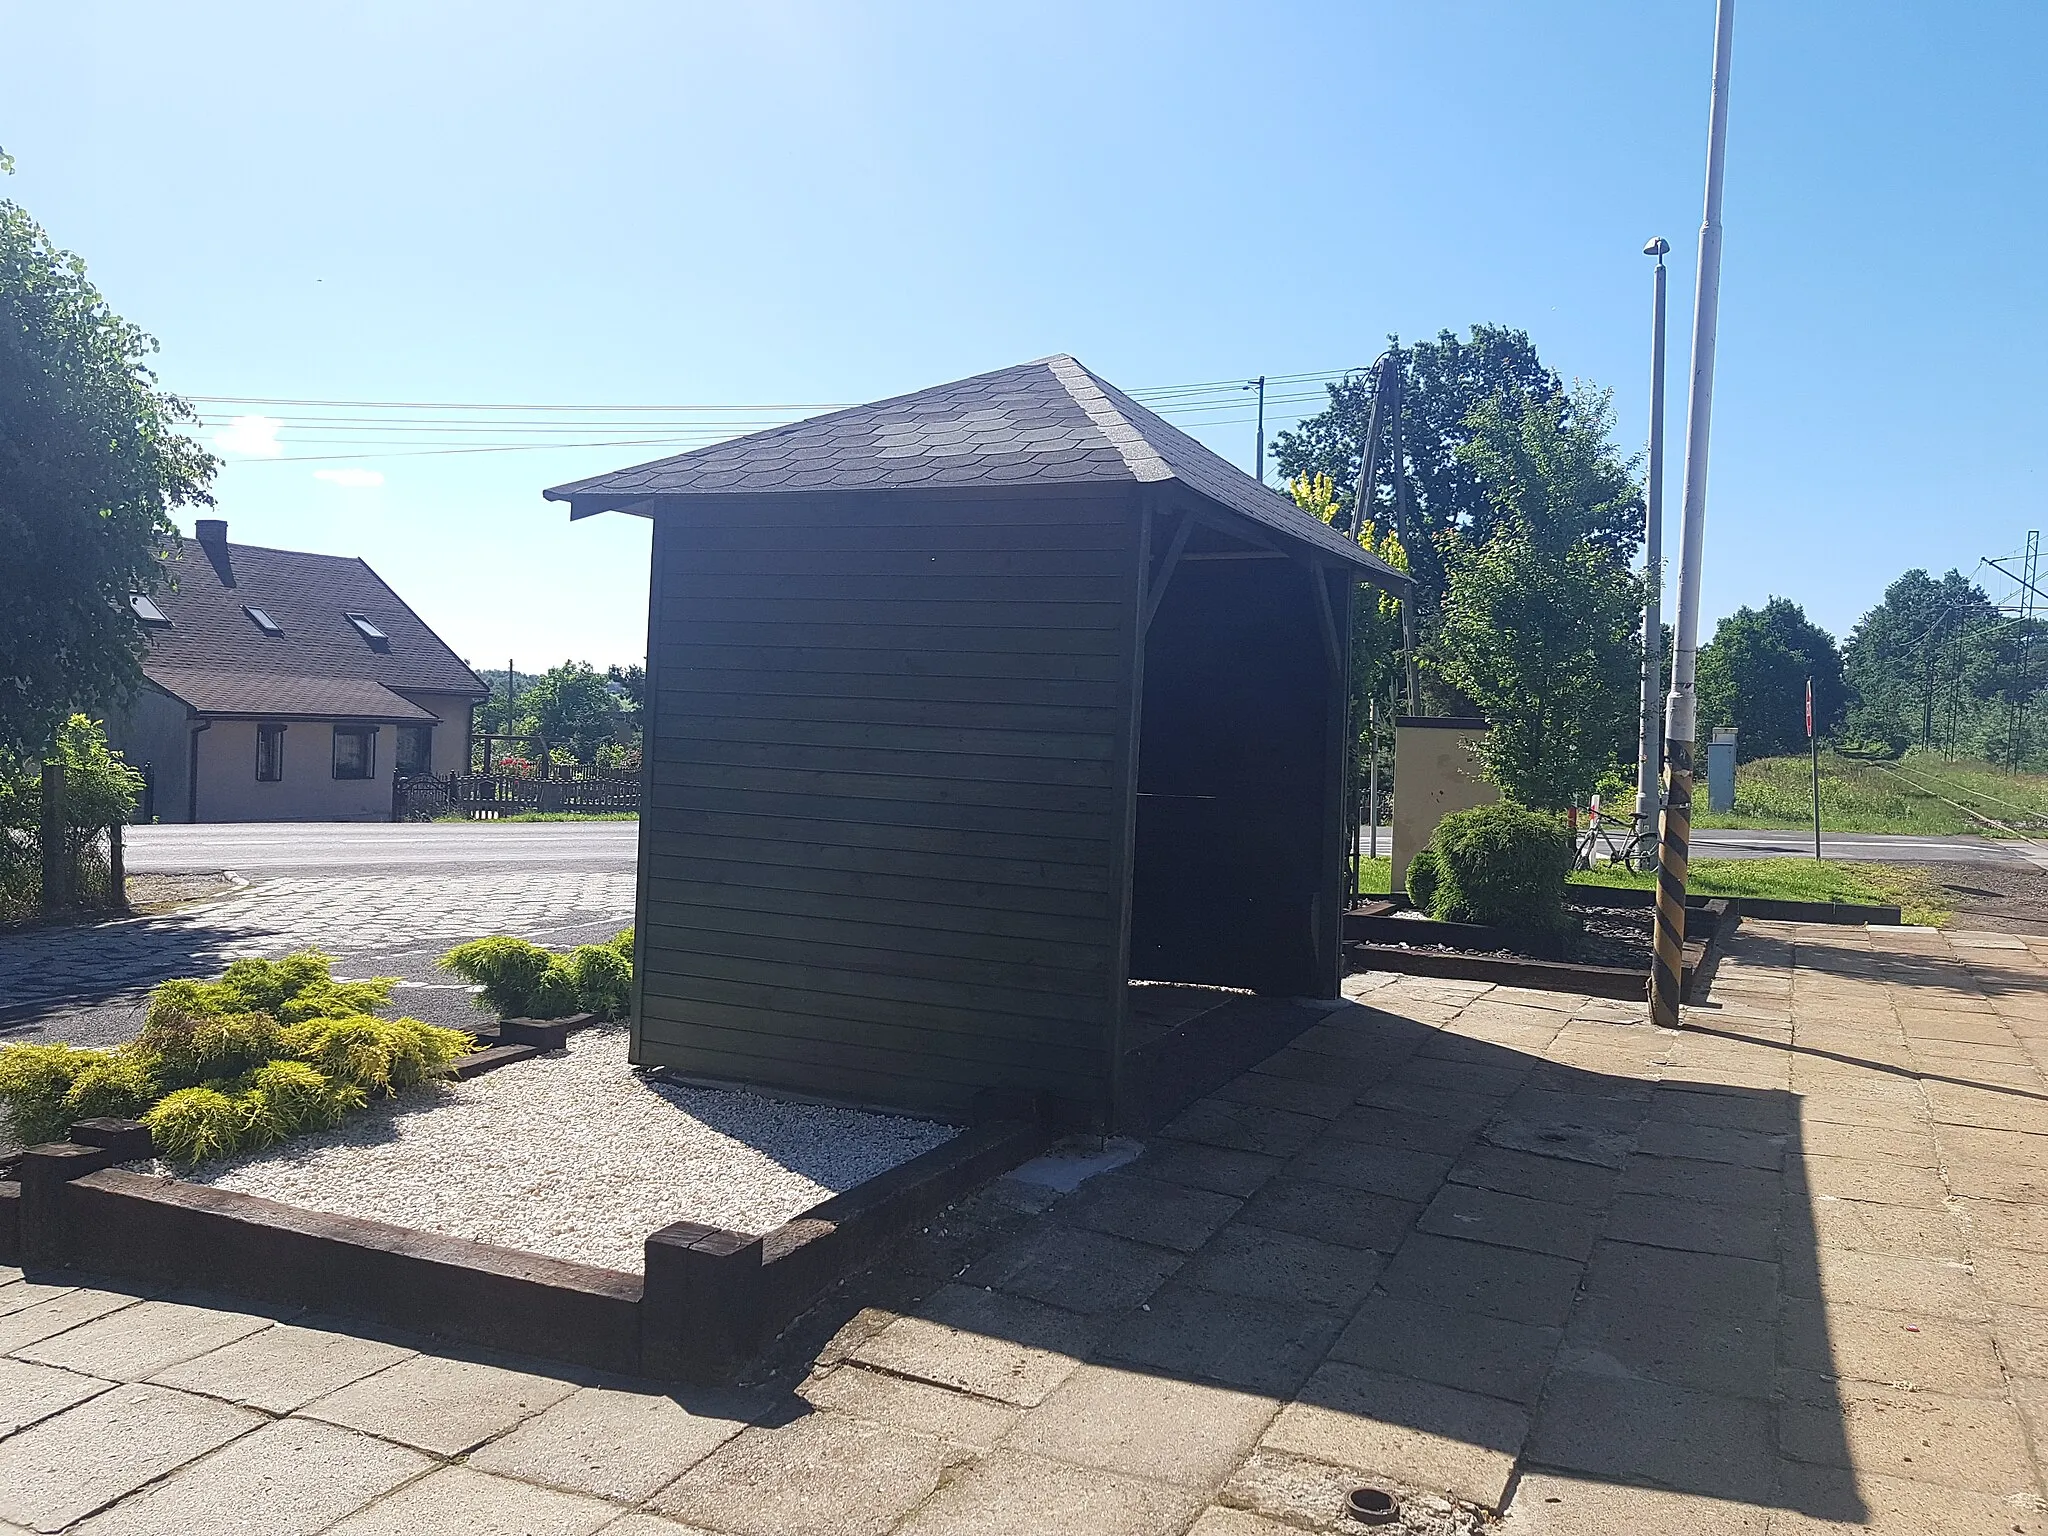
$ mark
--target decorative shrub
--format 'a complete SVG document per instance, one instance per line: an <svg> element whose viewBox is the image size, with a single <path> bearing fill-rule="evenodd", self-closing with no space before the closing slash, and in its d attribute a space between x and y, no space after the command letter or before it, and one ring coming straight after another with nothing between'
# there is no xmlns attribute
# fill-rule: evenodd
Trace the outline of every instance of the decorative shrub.
<svg viewBox="0 0 2048 1536"><path fill-rule="evenodd" d="M1442 920L1560 932L1573 923L1562 902L1573 851L1570 834L1558 818L1504 802L1451 813L1440 822L1430 843L1434 880L1428 910Z"/></svg>
<svg viewBox="0 0 2048 1536"><path fill-rule="evenodd" d="M139 1118L151 1128L160 1157L183 1164L264 1145L285 1136L331 1127L374 1094L398 1093L445 1075L452 1061L475 1047L472 1035L406 1018L388 1021L368 1011L388 1000L392 980L336 983L329 973L329 957L310 951L276 960L235 961L218 981L173 980L156 987L138 1039L112 1051L29 1044L0 1047L0 1097L21 1140L30 1144L57 1139L81 1118L106 1115Z"/></svg>
<svg viewBox="0 0 2048 1536"><path fill-rule="evenodd" d="M212 1086L195 1086L172 1091L141 1117L151 1132L158 1155L170 1161L187 1165L258 1145L269 1139L268 1127L260 1124L262 1101L252 1092L230 1094Z"/></svg>
<svg viewBox="0 0 2048 1536"><path fill-rule="evenodd" d="M1406 872L1405 881L1407 898L1416 909L1433 912L1435 896L1441 878L1440 867L1433 847L1427 845L1412 856Z"/></svg>
<svg viewBox="0 0 2048 1536"><path fill-rule="evenodd" d="M502 935L483 938L455 947L442 957L440 964L478 986L477 1006L502 1017L552 1019L587 1011L609 1021L624 1017L629 1010L633 931L630 927L602 945L584 945L565 954L553 953L524 939Z"/></svg>

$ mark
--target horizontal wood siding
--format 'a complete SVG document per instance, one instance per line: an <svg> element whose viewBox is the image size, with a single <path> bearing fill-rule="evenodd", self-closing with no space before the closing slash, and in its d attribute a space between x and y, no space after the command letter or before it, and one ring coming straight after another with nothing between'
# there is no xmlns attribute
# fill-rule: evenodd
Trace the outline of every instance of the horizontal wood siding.
<svg viewBox="0 0 2048 1536"><path fill-rule="evenodd" d="M662 512L653 601L654 734L643 826L639 1059L695 1076L940 1114L963 1115L983 1087L1048 1091L1094 1113L1103 1109L1122 893L1111 888L1127 810L1116 746L1128 712L1129 635L1136 590L1136 514L1121 494L967 499L903 494L687 504Z"/></svg>

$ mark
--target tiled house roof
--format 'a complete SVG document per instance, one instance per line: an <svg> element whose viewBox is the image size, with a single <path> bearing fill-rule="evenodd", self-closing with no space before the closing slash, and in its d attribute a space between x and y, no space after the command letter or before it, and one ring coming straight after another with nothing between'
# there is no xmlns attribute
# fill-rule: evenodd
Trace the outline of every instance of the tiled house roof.
<svg viewBox="0 0 2048 1536"><path fill-rule="evenodd" d="M638 507L650 497L918 488L939 489L1172 480L1230 513L1341 558L1384 586L1405 587L1406 577L1093 374L1070 356L1060 355L760 432L662 460L555 487L543 494L571 505L572 516Z"/></svg>
<svg viewBox="0 0 2048 1536"><path fill-rule="evenodd" d="M379 683L357 679L312 678L231 672L190 671L149 666L149 680L203 716L306 718L386 723L433 722L437 717Z"/></svg>
<svg viewBox="0 0 2048 1536"><path fill-rule="evenodd" d="M321 696L359 718L417 719L392 691L485 696L487 687L362 560L214 541L185 538L167 565L173 582L150 599L169 623L144 625L149 648L143 671L154 683L206 713L215 708L191 696L196 689L222 700L280 699L291 689L302 702ZM362 686L321 692L308 686L317 680ZM367 636L347 615L360 614L384 639ZM272 620L276 633L263 628L250 609ZM275 712L237 707L223 713ZM306 709L325 718L337 710Z"/></svg>

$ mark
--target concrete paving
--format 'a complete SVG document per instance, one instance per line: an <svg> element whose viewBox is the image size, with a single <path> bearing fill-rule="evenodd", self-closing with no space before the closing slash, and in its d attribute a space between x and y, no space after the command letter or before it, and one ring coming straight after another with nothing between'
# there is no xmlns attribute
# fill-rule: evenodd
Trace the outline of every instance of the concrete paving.
<svg viewBox="0 0 2048 1536"><path fill-rule="evenodd" d="M1562 1536L1846 1531L2043 1536L2048 1515L2048 938L1746 923L1683 1032L1653 1031L1629 1004L1417 978L1353 977L1350 1005L1172 1124L1133 1162L1062 1197L1007 1185L1026 1217L920 1302L861 1312L784 1374L747 1390L663 1390L524 1360L473 1357L323 1319L264 1317L199 1297L142 1297L76 1276L0 1274L0 1524L44 1532L469 1530L654 1536L1053 1532L1233 1536L1352 1530L1341 1500L1360 1484L1396 1490L1408 1532Z"/></svg>

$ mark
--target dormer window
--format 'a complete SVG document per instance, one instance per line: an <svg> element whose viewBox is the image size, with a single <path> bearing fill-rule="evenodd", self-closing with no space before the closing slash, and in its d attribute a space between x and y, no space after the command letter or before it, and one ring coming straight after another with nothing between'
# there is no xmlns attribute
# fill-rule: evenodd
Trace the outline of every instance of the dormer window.
<svg viewBox="0 0 2048 1536"><path fill-rule="evenodd" d="M267 612L261 608L245 605L245 612L254 624L264 633L271 636L283 636L283 630Z"/></svg>
<svg viewBox="0 0 2048 1536"><path fill-rule="evenodd" d="M361 612L345 611L345 617L348 621L374 649L381 651L389 648L389 637Z"/></svg>
<svg viewBox="0 0 2048 1536"><path fill-rule="evenodd" d="M145 625L170 627L171 621L147 595L135 594L130 596L130 605L137 619Z"/></svg>

